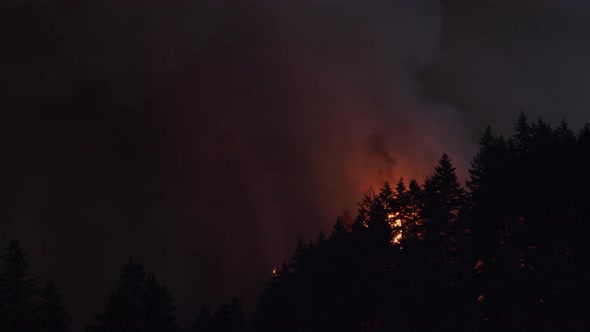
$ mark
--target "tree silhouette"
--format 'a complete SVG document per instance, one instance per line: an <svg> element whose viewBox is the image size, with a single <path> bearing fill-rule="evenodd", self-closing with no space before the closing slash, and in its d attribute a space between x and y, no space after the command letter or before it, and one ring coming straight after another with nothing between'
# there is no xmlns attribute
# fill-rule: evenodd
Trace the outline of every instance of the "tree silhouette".
<svg viewBox="0 0 590 332"><path fill-rule="evenodd" d="M5 247L2 256L2 265L0 269L0 331L13 332L30 331L34 331L36 318L34 298L38 290L37 285L38 278L33 278L28 268L27 251L23 248L18 240L12 239L9 244Z"/></svg>
<svg viewBox="0 0 590 332"><path fill-rule="evenodd" d="M155 331L174 331L179 330L176 321L175 309L172 303L173 301L167 288L159 284L154 274L150 273L146 279L145 284L144 296L145 308L149 324L153 329Z"/></svg>
<svg viewBox="0 0 590 332"><path fill-rule="evenodd" d="M70 319L61 300L61 296L53 284L49 282L40 290L38 286L40 277L33 277L28 266L27 252L17 239L12 239L5 248L1 256L0 273L0 331L49 332L68 332Z"/></svg>
<svg viewBox="0 0 590 332"><path fill-rule="evenodd" d="M198 314L192 328L193 332L215 332L215 323L209 307L203 306L201 310Z"/></svg>
<svg viewBox="0 0 590 332"><path fill-rule="evenodd" d="M353 231L358 232L362 231L366 227L370 217L370 212L372 208L374 202L375 194L371 188L368 188L363 194L362 198L358 203L358 212L357 216L354 221L352 227Z"/></svg>
<svg viewBox="0 0 590 332"><path fill-rule="evenodd" d="M337 218L328 236L321 231L312 241L300 239L290 260L275 269L261 295L251 330L256 332L285 331L410 331L587 330L590 324L587 314L590 310L587 265L590 249L587 237L590 232L590 171L590 124L575 133L563 120L555 130L541 119L531 124L522 112L515 126L515 133L506 139L487 126L479 140L479 150L471 162L465 191L459 183L451 158L443 154L431 175L421 184L412 179L407 186L401 178L393 188L387 181L376 193L369 188L361 197L353 222L347 213ZM29 271L26 250L14 239L3 249L0 268L0 332L69 332L69 319L59 293L51 283L39 290L38 281ZM86 327L89 332L178 332L172 297L168 290L138 262L131 260L123 267L117 287L111 292L103 312L96 316L96 324ZM242 332L247 330L241 301L235 298L228 303L221 303L212 313L207 306L199 312L192 327L192 332Z"/></svg>
<svg viewBox="0 0 590 332"><path fill-rule="evenodd" d="M236 298L232 298L231 304L222 303L218 308L214 316L215 327L215 331L220 332L224 331L231 332L241 332L245 330L242 308L241 301Z"/></svg>
<svg viewBox="0 0 590 332"><path fill-rule="evenodd" d="M452 162L448 155L444 153L439 161L432 176L426 179L424 186L424 203L423 216L426 220L425 236L425 240L430 248L430 252L434 259L440 263L445 263L448 268L453 259L456 238L454 225L460 209L464 203L465 193L458 181Z"/></svg>
<svg viewBox="0 0 590 332"><path fill-rule="evenodd" d="M39 308L39 315L40 331L47 332L66 332L70 331L69 327L70 317L67 313L63 304L61 296L57 291L53 283L48 282L41 291L41 302Z"/></svg>
<svg viewBox="0 0 590 332"><path fill-rule="evenodd" d="M166 288L158 284L154 275L146 276L143 265L131 259L123 268L117 287L109 296L109 300L102 314L97 315L97 325L87 327L88 331L110 332L121 331L140 332L138 331L170 332L179 330L173 313L172 300Z"/></svg>

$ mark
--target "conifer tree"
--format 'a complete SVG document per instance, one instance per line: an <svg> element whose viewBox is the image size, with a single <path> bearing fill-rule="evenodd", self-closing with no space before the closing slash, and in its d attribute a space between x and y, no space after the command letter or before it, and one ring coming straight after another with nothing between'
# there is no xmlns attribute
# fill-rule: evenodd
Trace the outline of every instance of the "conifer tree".
<svg viewBox="0 0 590 332"><path fill-rule="evenodd" d="M123 268L117 287L110 295L104 313L97 315L98 326L92 326L87 330L102 332L128 331L133 332L175 332L180 330L175 321L174 310L171 304L172 300L166 288L158 284L153 274L146 276L143 265L131 259Z"/></svg>
<svg viewBox="0 0 590 332"><path fill-rule="evenodd" d="M410 204L409 199L409 194L403 179L401 177L396 186L394 197L395 199L395 210L397 210L401 214L405 215L407 213L407 209Z"/></svg>
<svg viewBox="0 0 590 332"><path fill-rule="evenodd" d="M208 306L203 306L201 310L198 314L194 324L193 323L192 332L215 332L214 320L210 310Z"/></svg>
<svg viewBox="0 0 590 332"><path fill-rule="evenodd" d="M466 184L467 187L473 196L477 196L482 186L482 181L485 181L485 177L490 172L489 168L493 157L493 150L496 144L496 138L493 133L491 127L487 126L479 140L479 150L471 162L469 172L470 178Z"/></svg>
<svg viewBox="0 0 590 332"><path fill-rule="evenodd" d="M332 229L332 231L330 235L330 239L343 239L347 238L349 225L346 224L343 217L338 217Z"/></svg>
<svg viewBox="0 0 590 332"><path fill-rule="evenodd" d="M159 284L154 274L150 273L147 277L145 282L144 301L145 309L148 323L154 331L161 332L175 332L180 329L176 322L175 308L172 303L173 301L170 293L167 288Z"/></svg>
<svg viewBox="0 0 590 332"><path fill-rule="evenodd" d="M435 259L444 262L448 265L452 262L453 241L454 243L453 225L460 209L464 202L465 193L458 181L452 162L448 155L444 153L435 169L433 176L428 178L425 182L424 188L425 200L424 214L427 220L426 231L428 244ZM443 257L436 258L437 252L441 252Z"/></svg>
<svg viewBox="0 0 590 332"><path fill-rule="evenodd" d="M29 270L27 255L27 251L23 248L17 239L12 239L9 244L5 247L2 256L2 265L0 269L0 331L5 332L16 332L33 331L36 318L34 302L34 297L38 292L37 283L38 279L33 277Z"/></svg>
<svg viewBox="0 0 590 332"><path fill-rule="evenodd" d="M363 194L362 198L358 203L359 209L358 207L358 212L357 216L354 221L351 229L355 232L362 232L367 226L367 222L369 221L371 209L374 203L375 195L372 189L368 188Z"/></svg>
<svg viewBox="0 0 590 332"><path fill-rule="evenodd" d="M528 118L525 113L521 109L517 122L515 126L515 133L513 136L514 143L517 150L521 155L528 155L529 150L531 145L532 135L532 127L528 122Z"/></svg>
<svg viewBox="0 0 590 332"><path fill-rule="evenodd" d="M48 282L42 290L40 294L41 296L41 302L39 308L39 323L40 331L45 332L70 332L69 325L71 319L69 315L68 315L62 302L61 296L56 289L52 282Z"/></svg>
<svg viewBox="0 0 590 332"><path fill-rule="evenodd" d="M378 198L381 202L386 212L392 212L394 208L395 205L394 200L394 191L392 187L390 186L389 182L385 182L378 195Z"/></svg>
<svg viewBox="0 0 590 332"><path fill-rule="evenodd" d="M422 223L423 211L423 193L421 187L416 180L411 180L408 186L407 198L408 202L407 210L406 214L408 219L407 222L410 237L405 239L416 240L423 240L423 227Z"/></svg>

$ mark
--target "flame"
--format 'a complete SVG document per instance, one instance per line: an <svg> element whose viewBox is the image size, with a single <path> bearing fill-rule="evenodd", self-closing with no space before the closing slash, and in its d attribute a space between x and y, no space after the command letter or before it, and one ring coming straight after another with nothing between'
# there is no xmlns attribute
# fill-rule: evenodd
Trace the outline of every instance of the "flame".
<svg viewBox="0 0 590 332"><path fill-rule="evenodd" d="M483 303L483 302L485 298L483 294L480 294L477 299L479 301L477 302Z"/></svg>
<svg viewBox="0 0 590 332"><path fill-rule="evenodd" d="M482 260L478 260L475 265L474 268L475 269L480 269L484 264Z"/></svg>
<svg viewBox="0 0 590 332"><path fill-rule="evenodd" d="M399 232L397 232L393 237L391 242L395 245L400 244L403 237L403 235L401 231Z"/></svg>

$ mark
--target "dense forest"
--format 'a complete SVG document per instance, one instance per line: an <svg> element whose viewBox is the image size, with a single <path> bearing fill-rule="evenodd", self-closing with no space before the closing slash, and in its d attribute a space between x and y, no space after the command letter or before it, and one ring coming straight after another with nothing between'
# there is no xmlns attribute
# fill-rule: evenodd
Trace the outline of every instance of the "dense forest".
<svg viewBox="0 0 590 332"><path fill-rule="evenodd" d="M575 134L564 121L555 128L540 120L530 122L522 112L510 137L494 134L491 128L486 128L479 141L479 151L473 159L465 187L458 181L451 158L446 153L423 183L400 180L394 185L386 183L377 191L367 190L362 197L356 215L338 216L330 234L319 233L316 239L299 242L292 257L275 270L261 295L255 317L247 325L238 298L214 308L205 307L195 315L193 332L274 331L444 331L449 330L482 331L516 330L525 331L587 331L590 327L589 276L585 266L590 250L590 174L590 124ZM41 280L29 274L25 251L16 239L4 249L0 274L0 331L68 331L69 319L58 292L51 284L39 287ZM172 294L138 263L131 259L121 272L119 283L109 296L105 307L86 331L182 331L175 318Z"/></svg>

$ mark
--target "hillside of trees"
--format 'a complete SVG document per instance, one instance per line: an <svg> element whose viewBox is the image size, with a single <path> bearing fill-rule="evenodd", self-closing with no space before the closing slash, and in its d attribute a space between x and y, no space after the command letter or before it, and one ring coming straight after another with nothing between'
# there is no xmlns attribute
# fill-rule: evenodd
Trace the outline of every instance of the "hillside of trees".
<svg viewBox="0 0 590 332"><path fill-rule="evenodd" d="M446 153L423 183L400 180L394 185L386 183L376 191L367 190L361 198L356 215L338 217L329 235L322 232L312 241L300 241L292 257L276 269L261 295L252 324L246 324L239 299L213 309L206 307L196 314L192 332L283 331L287 332L320 331L502 331L586 331L590 329L590 278L586 266L590 250L590 125L575 133L563 121L555 129L540 119L531 123L522 112L510 137L494 134L490 127L481 134L478 152L471 163L465 187L458 181L451 158ZM119 283L109 296L105 308L87 328L87 332L136 331L174 332L183 330L176 322L172 296L153 274L147 274L140 263L132 260L122 269ZM0 275L0 331L68 331L68 318L58 293L51 285L39 288L39 279L29 276L24 250L15 239L4 250Z"/></svg>
<svg viewBox="0 0 590 332"><path fill-rule="evenodd" d="M367 192L360 202L357 216L353 219L339 217L328 238L322 234L310 244L300 243L290 263L284 263L263 292L256 319L255 330L260 331L499 331L503 330L536 331L586 331L590 328L589 277L586 266L590 252L588 237L590 229L590 126L586 125L577 135L563 121L555 130L541 120L531 123L521 113L511 138L496 135L487 127L480 139L478 152L471 164L466 189L459 184L450 157L444 153L433 173L421 186L413 180L407 186L402 179L393 187L386 183L378 192Z"/></svg>

